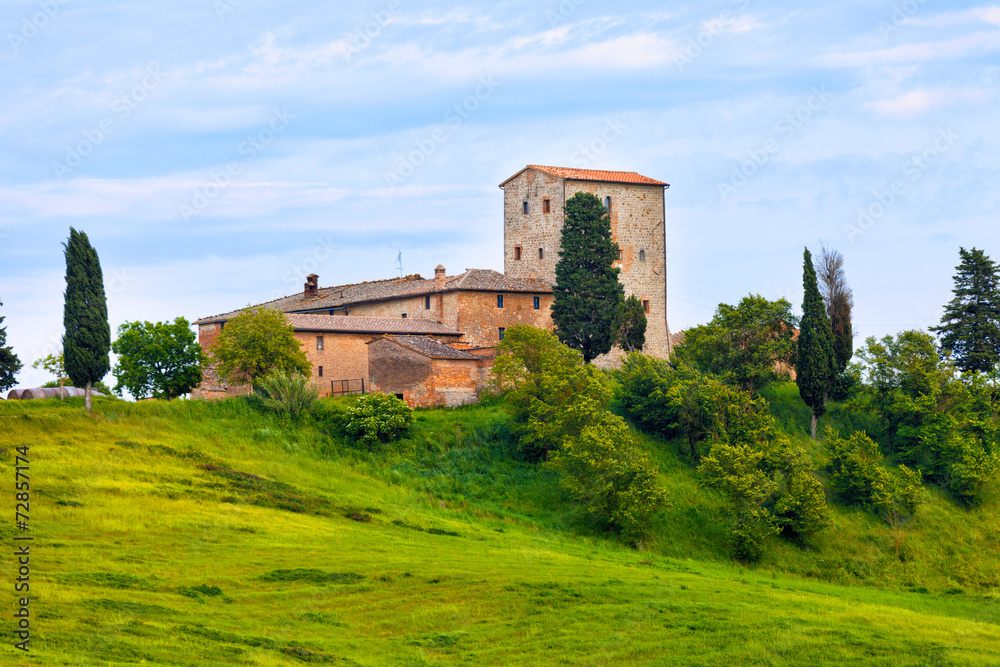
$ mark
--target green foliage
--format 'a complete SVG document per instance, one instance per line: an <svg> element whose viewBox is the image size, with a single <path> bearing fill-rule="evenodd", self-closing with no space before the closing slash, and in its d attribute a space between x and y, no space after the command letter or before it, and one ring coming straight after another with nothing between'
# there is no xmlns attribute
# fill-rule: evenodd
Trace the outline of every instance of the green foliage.
<svg viewBox="0 0 1000 667"><path fill-rule="evenodd" d="M624 302L623 309L619 319L619 326L617 344L624 350L630 352L641 351L645 343L645 334L647 327L647 320L642 303L635 295L630 295Z"/></svg>
<svg viewBox="0 0 1000 667"><path fill-rule="evenodd" d="M579 192L567 201L564 208L565 220L562 228L560 258L555 268L556 280L552 313L559 340L571 348L581 352L586 363L610 350L618 334L618 320L624 298L623 286L618 279L619 269L612 267L617 258L618 246L612 239L609 213L599 198L592 194Z"/></svg>
<svg viewBox="0 0 1000 667"><path fill-rule="evenodd" d="M833 346L833 336L825 306L819 292L816 273L809 250L804 249L803 275L804 294L803 305L803 316L801 320L796 363L796 380L802 399L812 410L812 436L816 437L816 422L826 411L826 401L838 372Z"/></svg>
<svg viewBox="0 0 1000 667"><path fill-rule="evenodd" d="M36 360L32 364L32 368L40 368L56 376L56 379L52 385L54 387L63 387L68 379L65 369L63 355L61 351L58 355L53 353Z"/></svg>
<svg viewBox="0 0 1000 667"><path fill-rule="evenodd" d="M75 386L85 388L87 392L85 406L90 411L90 391L94 383L103 379L110 369L111 335L102 272L98 256L85 233L79 232L71 227L69 240L64 244L66 264L66 286L64 308L64 318L63 353L66 373Z"/></svg>
<svg viewBox="0 0 1000 667"><path fill-rule="evenodd" d="M940 336L942 349L952 354L958 367L963 371L974 371L987 372L995 368L1000 357L1000 267L981 250L960 248L961 261L954 277L954 298L947 304L940 326L930 328Z"/></svg>
<svg viewBox="0 0 1000 667"><path fill-rule="evenodd" d="M173 322L126 322L119 326L116 339L112 344L112 349L119 358L113 372L117 380L115 391L120 397L125 389L137 400L150 396L170 400L188 393L201 382L203 365L208 361L186 319L178 316Z"/></svg>
<svg viewBox="0 0 1000 667"><path fill-rule="evenodd" d="M403 436L408 430L413 421L412 411L405 402L392 395L376 393L361 396L347 412L347 419L344 429L347 434L369 449L374 448L378 444L391 442Z"/></svg>
<svg viewBox="0 0 1000 667"><path fill-rule="evenodd" d="M275 413L294 419L298 419L312 411L318 400L318 390L309 378L300 374L286 372L279 370L274 370L259 381L258 389L258 397L262 406Z"/></svg>
<svg viewBox="0 0 1000 667"><path fill-rule="evenodd" d="M299 341L294 337L294 328L280 311L262 306L245 309L226 323L210 351L210 359L216 366L216 371L221 379L232 384L249 384L252 390L258 379L275 370L306 375L313 372Z"/></svg>
<svg viewBox="0 0 1000 667"><path fill-rule="evenodd" d="M703 372L718 376L727 382L754 394L772 381L789 377L788 370L795 362L795 346L792 337L798 322L792 311L790 302L784 299L769 301L759 295L748 295L735 307L720 303L711 322L685 331L683 342L675 348L675 358L688 362Z"/></svg>
<svg viewBox="0 0 1000 667"><path fill-rule="evenodd" d="M636 542L642 541L652 516L666 504L666 492L657 484L657 468L639 449L626 423L619 417L605 412L585 426L578 437L565 439L561 447L552 455L551 464L561 475L561 484L591 513L607 524L610 529Z"/></svg>
<svg viewBox="0 0 1000 667"><path fill-rule="evenodd" d="M16 385L16 375L22 367L22 363L10 346L5 346L7 334L5 325L3 327L4 316L0 315L0 391L5 391ZM2 302L0 302L0 307L2 307Z"/></svg>
<svg viewBox="0 0 1000 667"><path fill-rule="evenodd" d="M567 438L578 437L589 418L605 409L612 395L607 383L597 371L585 364L580 353L563 344L549 331L525 325L516 325L508 330L497 348L497 357L492 369L492 388L500 395L515 421L522 451L533 460L543 460Z"/></svg>

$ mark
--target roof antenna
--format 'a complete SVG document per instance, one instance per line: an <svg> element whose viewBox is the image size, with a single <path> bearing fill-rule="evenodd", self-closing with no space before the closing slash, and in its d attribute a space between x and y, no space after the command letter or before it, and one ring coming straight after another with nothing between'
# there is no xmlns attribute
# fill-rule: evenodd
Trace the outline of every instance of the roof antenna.
<svg viewBox="0 0 1000 667"><path fill-rule="evenodd" d="M400 251L397 258L396 263L397 265L398 263L400 279L404 278L403 277L403 268L401 251Z"/></svg>

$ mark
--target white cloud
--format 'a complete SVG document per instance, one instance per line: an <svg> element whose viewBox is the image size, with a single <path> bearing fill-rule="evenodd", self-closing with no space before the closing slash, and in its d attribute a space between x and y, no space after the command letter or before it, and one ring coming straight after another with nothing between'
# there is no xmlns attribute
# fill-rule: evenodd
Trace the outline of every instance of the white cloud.
<svg viewBox="0 0 1000 667"><path fill-rule="evenodd" d="M990 7L974 8L959 12L950 12L927 18L917 16L904 20L903 23L907 25L922 26L940 28L958 24L979 22L997 26L1000 26L1000 7Z"/></svg>
<svg viewBox="0 0 1000 667"><path fill-rule="evenodd" d="M827 54L816 59L818 65L837 68L844 67L866 67L876 65L897 65L958 59L979 53L990 53L1000 48L1000 32L991 31L987 32L976 32L937 42L909 43L889 48L868 51Z"/></svg>
<svg viewBox="0 0 1000 667"><path fill-rule="evenodd" d="M982 89L966 88L918 88L887 99L881 99L870 102L866 106L882 116L900 116L905 117L914 116L943 107L967 104L981 104L989 102L993 95L988 91Z"/></svg>

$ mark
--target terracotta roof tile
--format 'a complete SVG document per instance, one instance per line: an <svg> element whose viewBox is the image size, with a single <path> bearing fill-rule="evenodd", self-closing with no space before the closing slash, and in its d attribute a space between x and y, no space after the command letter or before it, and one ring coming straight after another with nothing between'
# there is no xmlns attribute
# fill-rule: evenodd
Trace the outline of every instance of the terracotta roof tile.
<svg viewBox="0 0 1000 667"><path fill-rule="evenodd" d="M324 310L348 307L352 305L419 296L460 289L480 291L495 291L541 293L552 293L552 287L548 282L538 279L508 277L494 270L468 269L463 273L456 276L445 277L442 284L435 279L425 279L418 275L330 287L320 288L315 296L307 296L302 292L261 304L287 313ZM230 319L239 313L242 309L196 320L195 324L223 321Z"/></svg>
<svg viewBox="0 0 1000 667"><path fill-rule="evenodd" d="M422 355L435 359L464 360L478 361L479 357L465 351L451 347L435 339L424 336L392 335L387 335L383 337Z"/></svg>
<svg viewBox="0 0 1000 667"><path fill-rule="evenodd" d="M462 332L429 319L409 318L386 318L297 314L292 313L285 316L296 330L338 333L406 334L462 336Z"/></svg>
<svg viewBox="0 0 1000 667"><path fill-rule="evenodd" d="M635 184L668 186L668 184L639 174L635 172L598 170L536 165L529 165L524 169L534 169L563 179L620 183L627 184ZM502 183L501 187L509 181L524 171L522 170Z"/></svg>

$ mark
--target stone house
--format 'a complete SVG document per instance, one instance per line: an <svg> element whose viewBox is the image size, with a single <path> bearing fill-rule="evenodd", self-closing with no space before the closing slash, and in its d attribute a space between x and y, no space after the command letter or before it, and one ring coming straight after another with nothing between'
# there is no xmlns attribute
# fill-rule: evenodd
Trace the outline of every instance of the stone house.
<svg viewBox="0 0 1000 667"><path fill-rule="evenodd" d="M303 291L262 304L285 313L313 366L313 380L323 396L362 389L402 394L411 405L454 405L468 402L487 380L496 345L510 326L521 324L553 329L550 313L560 244L564 202L576 192L589 192L601 198L610 211L612 234L622 250L617 263L626 295L636 294L647 312L646 352L659 356L669 356L670 339L666 316L666 257L664 191L670 185L632 172L603 171L529 165L500 184L504 194L504 272L472 268L450 277L443 266L436 266L433 279L417 275L321 288L317 274L308 275ZM208 350L228 320L240 310L197 320L200 344ZM245 387L223 387L209 370L202 385L193 395L210 399L247 392ZM620 350L594 362L614 364Z"/></svg>

